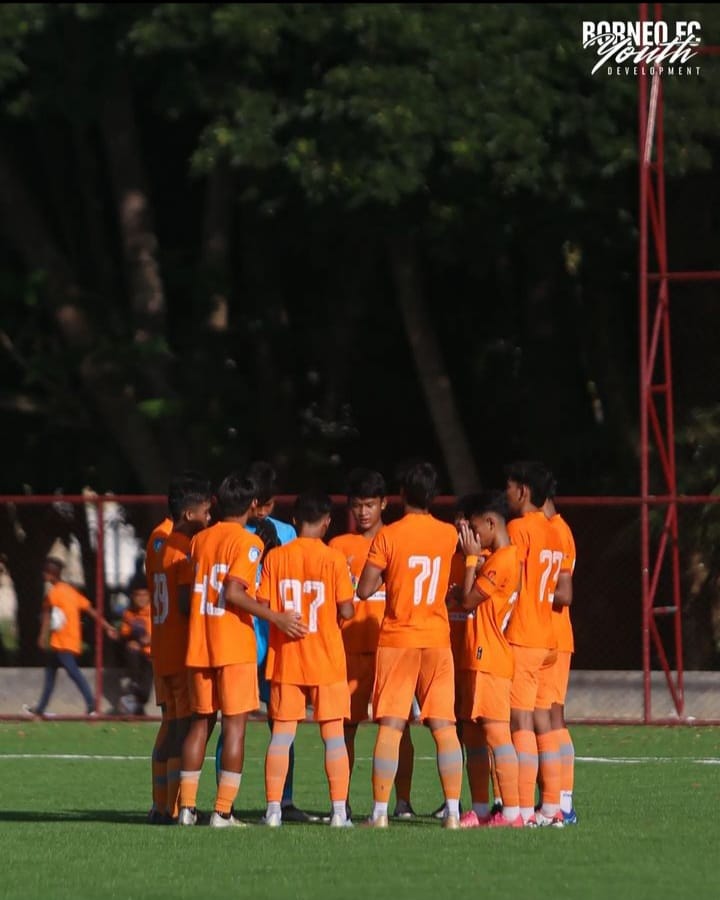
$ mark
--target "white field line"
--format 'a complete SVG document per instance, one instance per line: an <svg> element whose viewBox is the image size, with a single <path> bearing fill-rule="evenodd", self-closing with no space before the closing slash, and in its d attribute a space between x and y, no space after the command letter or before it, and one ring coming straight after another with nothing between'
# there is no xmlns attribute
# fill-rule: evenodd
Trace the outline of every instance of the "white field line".
<svg viewBox="0 0 720 900"><path fill-rule="evenodd" d="M692 763L706 765L720 765L720 758L678 757L657 757L653 756L637 757L596 757L576 756L576 762L595 764L610 764L629 765L679 763ZM28 753L11 754L0 754L0 761L7 760L100 761L135 761L150 762L150 755L100 755L78 754ZM415 756L416 761L436 762L436 756ZM356 757L356 761L371 762L373 758L367 757ZM247 760L260 761L265 757L246 757ZM215 756L206 756L205 760L214 760Z"/></svg>

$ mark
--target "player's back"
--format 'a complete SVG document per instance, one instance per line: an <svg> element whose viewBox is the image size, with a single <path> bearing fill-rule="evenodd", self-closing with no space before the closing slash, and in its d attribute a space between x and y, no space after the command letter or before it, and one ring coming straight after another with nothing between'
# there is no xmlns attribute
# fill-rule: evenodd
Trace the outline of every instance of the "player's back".
<svg viewBox="0 0 720 900"><path fill-rule="evenodd" d="M358 601L356 597L354 618L342 622L341 629L346 653L362 654L375 652L385 608L385 589L384 584L366 601ZM354 591L356 588L370 549L372 541L356 533L347 533L333 538L329 543L330 547L341 552L347 562Z"/></svg>
<svg viewBox="0 0 720 900"><path fill-rule="evenodd" d="M520 590L516 606L505 634L509 641L520 646L553 649L557 646L552 619L552 602L560 571L563 557L562 545L557 532L542 510L529 512L508 522L508 533L512 542L517 548L521 571Z"/></svg>
<svg viewBox="0 0 720 900"><path fill-rule="evenodd" d="M383 527L374 539L367 561L383 570L386 588L386 606L379 639L379 647L450 647L448 614L445 600L448 588L451 562L457 543L457 533L454 526L440 521L429 514L409 513L395 523Z"/></svg>
<svg viewBox="0 0 720 900"><path fill-rule="evenodd" d="M465 649L464 667L512 679L514 667L512 651L504 633L512 616L520 585L518 553L516 547L511 544L495 551L485 562L477 577L476 584L486 597L477 607L476 616L469 629Z"/></svg>
<svg viewBox="0 0 720 900"><path fill-rule="evenodd" d="M264 546L258 537L248 532L240 523L222 521L200 532L192 540L192 560L194 567L194 582L190 610L188 648L185 663L191 667L216 667L225 665L256 662L257 654L252 616L231 604L226 606L223 585L226 578L233 578L241 583L250 596L255 596L257 566Z"/></svg>
<svg viewBox="0 0 720 900"><path fill-rule="evenodd" d="M569 525L559 513L555 513L549 520L550 525L556 532L561 543L563 551L563 558L560 571L573 574L576 561L576 550L574 538ZM565 605L562 609L553 613L553 624L557 640L557 647L560 652L574 652L574 638L569 607Z"/></svg>
<svg viewBox="0 0 720 900"><path fill-rule="evenodd" d="M146 558L146 574L152 598L152 649L153 665L157 675L170 675L181 671L185 666L188 635L188 617L180 611L178 593L180 585L192 585L193 572L191 560L191 539L181 532L173 531L167 536L153 541Z"/></svg>
<svg viewBox="0 0 720 900"><path fill-rule="evenodd" d="M308 627L308 633L301 640L292 640L271 625L267 670L267 677L272 681L304 685L332 684L346 679L345 655L338 619L338 604L352 600L354 592L345 557L338 550L328 547L318 538L298 537L294 541L270 551L265 558L258 597L276 611L294 610Z"/></svg>

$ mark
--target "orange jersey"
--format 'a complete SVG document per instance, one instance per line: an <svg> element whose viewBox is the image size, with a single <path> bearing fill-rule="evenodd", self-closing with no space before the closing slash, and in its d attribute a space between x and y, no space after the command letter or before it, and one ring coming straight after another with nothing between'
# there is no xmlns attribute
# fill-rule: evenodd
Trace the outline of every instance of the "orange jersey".
<svg viewBox="0 0 720 900"><path fill-rule="evenodd" d="M574 571L576 560L576 551L574 539L570 527L560 514L556 513L549 520L550 524L556 529L563 548L563 560L560 568L560 572L566 572L572 575ZM569 607L565 606L558 612L553 612L553 624L557 641L557 650L564 652L574 652L574 639Z"/></svg>
<svg viewBox="0 0 720 900"><path fill-rule="evenodd" d="M385 609L385 589L383 584L367 601L361 601L355 596L355 615L353 619L341 622L342 635L346 653L353 654L375 653L377 647L379 632ZM348 533L330 540L329 546L341 552L346 559L354 589L355 590L370 549L371 541L360 534Z"/></svg>
<svg viewBox="0 0 720 900"><path fill-rule="evenodd" d="M461 602L466 570L464 553L457 552L452 556L450 571L448 590L446 598L450 629L450 636L453 659L459 662L464 652L467 631L474 615L472 611L463 609ZM459 601L455 595L456 589L460 599Z"/></svg>
<svg viewBox="0 0 720 900"><path fill-rule="evenodd" d="M179 609L178 592L179 586L193 584L193 567L191 561L191 539L180 532L174 531L165 537L156 537L150 542L146 559L146 572L153 603L152 632L152 651L153 665L156 675L165 676L176 674L184 670L188 639L188 618Z"/></svg>
<svg viewBox="0 0 720 900"><path fill-rule="evenodd" d="M124 611L119 631L121 636L126 640L136 640L140 643L144 637L151 638L152 632L152 610L150 605L140 609L128 609ZM141 645L142 652L149 657L151 653L151 643Z"/></svg>
<svg viewBox="0 0 720 900"><path fill-rule="evenodd" d="M539 510L530 512L508 523L508 533L513 544L517 547L521 573L521 584L517 603L506 632L508 642L522 646L540 649L554 649L557 645L553 624L552 602L564 555L563 549L557 532L543 512Z"/></svg>
<svg viewBox="0 0 720 900"><path fill-rule="evenodd" d="M516 601L520 584L518 552L516 546L508 545L497 550L486 560L475 582L475 587L487 597L475 609L475 617L467 631L462 668L485 672L500 677L512 679L514 670L512 650L504 634Z"/></svg>
<svg viewBox="0 0 720 900"><path fill-rule="evenodd" d="M151 533L146 546L146 556L149 556L153 550L158 548L158 541L167 537L173 531L173 520L167 517L156 525ZM148 587L152 594L152 586L149 582Z"/></svg>
<svg viewBox="0 0 720 900"><path fill-rule="evenodd" d="M226 579L233 579L241 583L250 596L254 598L258 564L263 548L263 542L237 522L220 522L198 533L192 540L191 548L194 571L194 585L190 609L186 663L188 667L204 668L257 662L256 642L252 616L225 602L223 586Z"/></svg>
<svg viewBox="0 0 720 900"><path fill-rule="evenodd" d="M271 682L316 686L346 681L346 662L337 609L338 604L352 601L354 594L346 559L339 551L326 545L318 538L297 537L294 541L269 551L265 559L257 597L277 612L295 610L308 628L308 633L301 639L290 639L271 624L266 675Z"/></svg>
<svg viewBox="0 0 720 900"><path fill-rule="evenodd" d="M50 588L45 598L43 606L50 611L50 636L49 647L57 651L64 651L79 655L82 649L81 634L81 612L92 607L88 599L68 583L58 582Z"/></svg>
<svg viewBox="0 0 720 900"><path fill-rule="evenodd" d="M454 526L440 521L429 514L409 513L398 521L381 529L374 539L368 555L368 563L376 566L384 572L386 591L386 606L378 643L380 647L419 648L450 647L448 612L445 601L448 589L451 561L457 545L457 532Z"/></svg>

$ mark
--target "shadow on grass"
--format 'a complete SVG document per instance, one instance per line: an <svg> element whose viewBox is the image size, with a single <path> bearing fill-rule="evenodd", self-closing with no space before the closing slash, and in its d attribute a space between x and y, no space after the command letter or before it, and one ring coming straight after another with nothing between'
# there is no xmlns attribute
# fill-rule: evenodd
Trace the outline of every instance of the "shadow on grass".
<svg viewBox="0 0 720 900"><path fill-rule="evenodd" d="M24 810L0 810L0 822L58 823L79 822L101 822L123 824L147 824L147 813L136 810L100 810L84 809L78 810L32 811Z"/></svg>
<svg viewBox="0 0 720 900"><path fill-rule="evenodd" d="M127 825L143 825L149 827L175 827L173 826L149 825L146 812L135 810L97 810L89 809L75 810L71 809L50 811L8 810L0 810L0 822L31 823L49 823L92 822ZM261 826L265 812L264 808L249 810L235 810L235 817L252 826ZM440 824L429 818L420 816L411 820L391 820L391 827L396 828L423 827L433 824ZM284 822L282 827L328 827L328 813L313 812L318 821L306 823L294 822ZM211 813L199 811L198 826L207 826ZM353 817L354 824L359 825L365 820L366 815Z"/></svg>

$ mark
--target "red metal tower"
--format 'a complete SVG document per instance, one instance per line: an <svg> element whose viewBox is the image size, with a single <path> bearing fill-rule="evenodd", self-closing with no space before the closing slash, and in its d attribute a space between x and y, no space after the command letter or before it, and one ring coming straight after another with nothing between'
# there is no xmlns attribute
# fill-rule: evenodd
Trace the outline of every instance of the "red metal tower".
<svg viewBox="0 0 720 900"><path fill-rule="evenodd" d="M641 503L642 643L644 682L644 719L651 722L651 651L653 647L664 673L677 715L682 718L684 711L681 574L678 539L678 511L673 404L670 305L670 283L720 280L720 271L692 271L670 272L668 266L664 161L664 104L662 78L657 72L651 78L645 66L640 66L638 89L639 136L638 149L639 181L639 275ZM653 506L663 511L663 527L657 546L652 545L650 530L650 513ZM657 459L664 497L657 497L650 494L651 450ZM640 7L640 21L662 20L662 5L642 3ZM670 616L673 625L672 650L666 647L657 621ZM670 571L670 597L658 597L661 576L667 565ZM701 54L720 53L720 47L699 47Z"/></svg>

